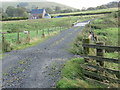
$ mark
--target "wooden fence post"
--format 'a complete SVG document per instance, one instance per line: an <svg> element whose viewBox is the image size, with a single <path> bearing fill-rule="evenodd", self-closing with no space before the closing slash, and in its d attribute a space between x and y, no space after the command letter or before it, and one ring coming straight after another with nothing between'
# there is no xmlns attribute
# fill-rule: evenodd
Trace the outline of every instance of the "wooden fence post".
<svg viewBox="0 0 120 90"><path fill-rule="evenodd" d="M2 50L4 53L5 49L5 40L4 33L2 33Z"/></svg>
<svg viewBox="0 0 120 90"><path fill-rule="evenodd" d="M19 44L20 43L19 32L17 32L17 43Z"/></svg>
<svg viewBox="0 0 120 90"><path fill-rule="evenodd" d="M27 39L27 43L31 42L30 41L30 31L28 31Z"/></svg>
<svg viewBox="0 0 120 90"><path fill-rule="evenodd" d="M61 31L61 25L60 27L60 33Z"/></svg>
<svg viewBox="0 0 120 90"><path fill-rule="evenodd" d="M49 34L49 28L48 30L48 36Z"/></svg>
<svg viewBox="0 0 120 90"><path fill-rule="evenodd" d="M56 32L57 28L56 26L54 32L55 30Z"/></svg>
<svg viewBox="0 0 120 90"><path fill-rule="evenodd" d="M60 31L61 33L62 30L62 25Z"/></svg>
<svg viewBox="0 0 120 90"><path fill-rule="evenodd" d="M36 36L38 36L38 30L36 30Z"/></svg>
<svg viewBox="0 0 120 90"><path fill-rule="evenodd" d="M98 56L103 57L104 55L104 50L102 49L96 49L96 56ZM104 65L104 61L98 61L96 60L100 65L101 66L103 67ZM99 42L95 44L99 46L100 45L104 45L104 43L103 42Z"/></svg>
<svg viewBox="0 0 120 90"><path fill-rule="evenodd" d="M44 38L45 37L44 30L43 28L42 33L42 38Z"/></svg>
<svg viewBox="0 0 120 90"><path fill-rule="evenodd" d="M83 47L83 52L86 57L89 53L89 48L85 47ZM83 39L83 44L89 44L89 39ZM88 62L89 59L85 58L84 57L85 62Z"/></svg>

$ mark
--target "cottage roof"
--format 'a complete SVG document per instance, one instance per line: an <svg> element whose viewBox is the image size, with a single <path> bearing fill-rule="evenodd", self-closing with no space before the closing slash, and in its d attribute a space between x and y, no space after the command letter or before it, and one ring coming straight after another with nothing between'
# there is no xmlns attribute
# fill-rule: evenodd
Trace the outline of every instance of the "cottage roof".
<svg viewBox="0 0 120 90"><path fill-rule="evenodd" d="M34 14L42 14L43 13L45 9L32 9L31 13Z"/></svg>

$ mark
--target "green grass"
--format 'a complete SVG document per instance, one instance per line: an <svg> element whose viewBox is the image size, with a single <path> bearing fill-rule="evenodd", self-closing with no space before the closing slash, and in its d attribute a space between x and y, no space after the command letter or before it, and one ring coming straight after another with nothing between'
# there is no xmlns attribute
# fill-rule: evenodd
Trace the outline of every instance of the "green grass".
<svg viewBox="0 0 120 90"><path fill-rule="evenodd" d="M36 40L34 40L29 43L19 44L13 45L13 50L17 50L24 49L30 47L31 47L40 43L41 43L46 40L58 34L60 32L54 32L48 36L44 37L46 38L43 38L39 37L41 38L37 37Z"/></svg>
<svg viewBox="0 0 120 90"><path fill-rule="evenodd" d="M119 27L118 26L118 22L117 18L114 17L112 13L111 15L109 15L106 17L98 19L94 21L93 21L92 25L100 27L100 29L96 28L92 28L94 31L95 35L97 35L98 39L98 41L101 41L105 43L105 45L115 46L119 46L118 44L119 34L118 36L118 31ZM104 57L109 58L111 58L118 59L119 55L118 52L111 52L110 50L106 50L106 53L104 53ZM113 63L105 62L105 67L110 69L119 70L118 68L118 64Z"/></svg>
<svg viewBox="0 0 120 90"><path fill-rule="evenodd" d="M70 51L74 54L83 55L82 41L84 38L88 38L90 29L90 25L91 27L91 30L95 33L95 37L96 35L98 39L98 42L104 42L106 46L107 45L114 46L119 46L118 43L119 36L118 31L119 28L117 27L118 25L118 18L114 17L114 16L113 12L112 14L106 15L91 22L91 24L89 25L86 25L82 32L82 33L79 34L71 47ZM109 58L118 59L119 55L118 52L111 52L110 50L106 50L105 54L104 52L104 57L107 58ZM119 67L117 63L105 62L104 67L108 69L117 70L119 70ZM105 71L105 76L112 78L118 79L115 74L107 73L109 72ZM118 87L118 85L113 83L110 83L110 81L108 87ZM73 87L75 85L77 85L75 84L77 83L73 84L78 81L78 79L77 79L73 82L69 82L69 83L73 83L70 85L74 85L70 87ZM95 56L97 54L91 50L93 49L90 49L90 53L88 54L91 54ZM96 61L95 60L91 62L88 64L92 63L90 64L96 65ZM61 83L65 82L66 79L66 84L68 78L63 78L63 82L62 80ZM90 88L92 87L91 84L93 83L90 83L88 87ZM95 44L95 42L90 41L90 43ZM90 80L90 82L94 82L94 80ZM102 86L98 84L98 86L104 87L104 85ZM95 83L93 87L95 88L96 87Z"/></svg>
<svg viewBox="0 0 120 90"><path fill-rule="evenodd" d="M3 32L9 31L10 32L25 31L25 30L30 31L35 31L40 30L38 31L45 29L50 29L56 27L68 27L72 24L70 24L70 19L68 18L60 19L62 18L58 19L53 19L55 18L51 19L44 19L30 20L16 21L6 21L2 22L2 26ZM61 21L64 20L64 22Z"/></svg>
<svg viewBox="0 0 120 90"><path fill-rule="evenodd" d="M31 39L37 37L41 37L41 36L44 30L44 34L48 34L48 29L50 34L51 32L56 31L60 31L60 26L62 29L63 30L72 26L72 23L75 22L80 19L80 21L83 21L91 18L95 18L97 16L90 16L88 17L67 17L61 18L45 19L31 20L15 21L8 21L2 22L2 32L16 32L20 31L20 41L23 42L24 42L24 41L27 36L27 35L22 32L23 31L25 30L30 31L30 37ZM17 33L7 33L6 35L5 33L5 38L7 42L14 44L17 42ZM35 33L38 31L38 34Z"/></svg>
<svg viewBox="0 0 120 90"><path fill-rule="evenodd" d="M14 21L4 21L2 22L3 28L2 32L15 32L13 33L9 33L5 34L5 40L7 44L6 43L7 47L5 48L10 49L6 51L9 51L19 49L31 46L35 45L35 43L34 44L28 43L27 42L27 37L28 35L23 33L24 30L30 31L30 42L37 42L38 41L39 43L39 39L37 38L41 38L43 32L43 30L46 37L46 35L48 36L50 32L51 35L54 32L58 32L62 30L64 30L71 27L73 23L77 21L82 22L82 21L94 18L99 17L99 15L95 15L91 16L87 16L81 17L82 16L70 17L56 18L48 19L44 19L30 20ZM18 45L17 40L17 32L20 31L19 36L20 43ZM49 29L49 33L48 32Z"/></svg>
<svg viewBox="0 0 120 90"><path fill-rule="evenodd" d="M117 59L119 55L119 53L117 52L112 52L110 53L105 53L105 57L114 58L116 58Z"/></svg>
<svg viewBox="0 0 120 90"><path fill-rule="evenodd" d="M71 15L78 14L82 14L95 13L107 12L111 12L118 11L118 8L110 8L106 9L101 9L97 10L85 11L76 12L70 13L64 13L52 14L52 16L65 15Z"/></svg>
<svg viewBox="0 0 120 90"><path fill-rule="evenodd" d="M4 35L5 37L5 42L6 40L7 44L9 44L7 47L7 51L16 50L21 49L32 46L38 44L38 42L40 42L46 39L42 38L42 32L44 31L40 30L42 31L38 31L38 33L35 31L30 31L30 43L27 43L27 36L29 35L22 33L24 32L20 32L19 35L20 42L18 45L17 40L17 33L8 33ZM47 29L44 29L45 38L51 37L52 36L56 34L54 33L57 33L61 31L67 29L64 27L60 29L59 27L55 27L57 28L50 28L49 30L49 34Z"/></svg>
<svg viewBox="0 0 120 90"><path fill-rule="evenodd" d="M9 41L7 42L13 43L17 42L17 33L8 33L3 36L5 36L5 40ZM42 30L38 30L38 34L37 31L30 31L30 37L31 39L37 37L35 38L40 37L41 37L43 32ZM19 35L20 40L25 39L27 36L28 35L23 33L25 32L20 32ZM60 28L58 27L54 28L50 28L49 30L49 33L52 33L54 31L60 31ZM48 29L42 29L44 30L44 34L47 35L48 33ZM65 29L64 27L63 29ZM52 30L52 31L51 32L51 30Z"/></svg>
<svg viewBox="0 0 120 90"><path fill-rule="evenodd" d="M119 66L119 64L107 62L105 62L105 67L110 69L119 70L118 64ZM110 53L106 53L103 55L107 58L109 58L118 59L119 55L119 53L117 52L112 52Z"/></svg>
<svg viewBox="0 0 120 90"><path fill-rule="evenodd" d="M65 65L62 70L61 77L62 77L61 80L58 81L56 87L59 88L104 88L107 87L103 84L101 84L97 82L91 82L84 79L84 77L82 69L80 65L84 64L84 60L81 58L75 58L71 59L71 60L66 62Z"/></svg>
<svg viewBox="0 0 120 90"><path fill-rule="evenodd" d="M16 35L18 33L12 33L13 37L12 35L13 39L10 37L7 39L8 38L5 39L6 41L4 45L7 45L6 49L7 47L7 51L2 51L4 52L8 52L12 50L17 50L27 48L35 45L46 40L47 39L48 39L53 36L58 34L60 32L58 31L53 31L53 32L48 35L49 34L45 34L45 35L44 39L43 37L40 36L42 35L38 36L32 37L34 36L30 37L31 39L29 43L26 42L26 36L28 35L25 35L25 37L20 38L20 42L21 42L19 45L15 39L17 38L13 36L17 36ZM31 34L34 34L32 31ZM64 29L63 28L63 30L64 30ZM36 32L35 31L35 33L36 33ZM9 41L8 42L8 40L9 40ZM15 34L15 35L14 35L14 34Z"/></svg>
<svg viewBox="0 0 120 90"><path fill-rule="evenodd" d="M78 20L82 21L93 18L97 17L100 15L95 15L91 16L93 15L89 15L87 16L75 16L67 17L59 18L45 19L28 20L16 21L3 21L2 24L2 31L4 32L8 31L10 32L25 31L23 30L34 31L39 30L48 29L56 27L66 27L64 28L69 27L71 27L72 23L76 22Z"/></svg>
<svg viewBox="0 0 120 90"><path fill-rule="evenodd" d="M98 39L98 41L101 41L105 43L105 45L118 46L118 35L119 37L118 32L118 28L119 30L118 26L118 22L117 18L113 17L113 14L111 14L109 15L105 16L107 15L100 17L102 18L95 19L97 20L92 21L90 25L86 25L82 32L82 33L79 34L71 47L70 51L75 54L81 55L82 53L83 55L82 46L82 39L87 38L88 38L90 29L91 26L91 30L94 32Z"/></svg>
<svg viewBox="0 0 120 90"><path fill-rule="evenodd" d="M98 29L94 30L95 34L98 36L98 40L101 41L102 41L107 45L119 46L118 45L118 28L117 27L113 27L113 28L102 29L100 30ZM111 36L112 36L112 37L111 38Z"/></svg>

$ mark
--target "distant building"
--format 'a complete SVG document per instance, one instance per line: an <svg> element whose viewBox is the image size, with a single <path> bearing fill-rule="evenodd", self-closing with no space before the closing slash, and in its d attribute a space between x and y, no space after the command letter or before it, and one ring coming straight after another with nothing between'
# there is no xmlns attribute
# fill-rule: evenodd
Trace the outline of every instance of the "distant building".
<svg viewBox="0 0 120 90"><path fill-rule="evenodd" d="M46 13L45 9L39 9L35 8L37 9L32 9L30 18L33 19L46 18L51 18L51 16L47 13Z"/></svg>
<svg viewBox="0 0 120 90"><path fill-rule="evenodd" d="M50 14L46 13L44 17L45 18L51 18Z"/></svg>

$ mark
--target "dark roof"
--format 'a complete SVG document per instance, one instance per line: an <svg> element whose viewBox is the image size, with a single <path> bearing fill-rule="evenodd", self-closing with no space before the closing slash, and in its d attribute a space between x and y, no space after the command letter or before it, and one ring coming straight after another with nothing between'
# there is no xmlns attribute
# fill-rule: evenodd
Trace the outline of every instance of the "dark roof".
<svg viewBox="0 0 120 90"><path fill-rule="evenodd" d="M31 13L34 14L42 14L45 9L32 9Z"/></svg>

